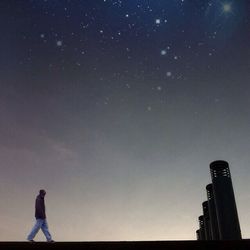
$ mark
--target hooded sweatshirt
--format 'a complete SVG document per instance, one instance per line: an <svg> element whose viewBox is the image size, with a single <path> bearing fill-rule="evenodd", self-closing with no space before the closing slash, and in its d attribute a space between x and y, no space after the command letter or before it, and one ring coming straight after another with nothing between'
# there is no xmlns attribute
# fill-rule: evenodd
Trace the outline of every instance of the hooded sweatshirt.
<svg viewBox="0 0 250 250"><path fill-rule="evenodd" d="M35 215L36 219L46 219L45 208L44 196L43 198L40 194L36 197L35 210Z"/></svg>

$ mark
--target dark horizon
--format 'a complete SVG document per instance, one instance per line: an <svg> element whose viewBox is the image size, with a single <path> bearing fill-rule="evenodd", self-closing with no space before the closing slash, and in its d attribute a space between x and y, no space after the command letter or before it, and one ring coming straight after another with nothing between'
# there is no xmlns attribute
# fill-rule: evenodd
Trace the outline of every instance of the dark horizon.
<svg viewBox="0 0 250 250"><path fill-rule="evenodd" d="M68 249L76 250L79 249L83 250L86 249L98 250L107 249L132 250L138 250L142 249L153 250L160 250L164 249L173 250L191 250L195 249L210 250L229 249L245 250L249 249L250 241L244 240L239 241L170 241L132 242L58 242L51 244L46 243L42 242L35 243L19 242L18 243L12 242L0 242L0 247L2 247L6 250L21 249L61 249L59 250Z"/></svg>

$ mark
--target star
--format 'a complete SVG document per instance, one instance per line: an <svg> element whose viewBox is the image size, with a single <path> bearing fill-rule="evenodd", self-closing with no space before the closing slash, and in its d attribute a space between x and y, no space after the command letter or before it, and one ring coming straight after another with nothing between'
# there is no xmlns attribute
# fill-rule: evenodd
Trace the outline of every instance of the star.
<svg viewBox="0 0 250 250"><path fill-rule="evenodd" d="M223 8L223 12L226 13L228 13L232 11L232 7L230 3L224 3L222 7Z"/></svg>
<svg viewBox="0 0 250 250"><path fill-rule="evenodd" d="M169 71L166 73L167 77L171 77L172 75L173 74Z"/></svg>
<svg viewBox="0 0 250 250"><path fill-rule="evenodd" d="M155 22L156 24L160 24L161 22L161 20L160 19L156 19Z"/></svg>
<svg viewBox="0 0 250 250"><path fill-rule="evenodd" d="M56 43L57 46L60 47L62 46L63 42L60 40L59 39Z"/></svg>
<svg viewBox="0 0 250 250"><path fill-rule="evenodd" d="M163 56L167 54L167 51L165 50L161 50L161 55Z"/></svg>
<svg viewBox="0 0 250 250"><path fill-rule="evenodd" d="M152 107L150 106L148 106L147 109L148 111L152 111Z"/></svg>

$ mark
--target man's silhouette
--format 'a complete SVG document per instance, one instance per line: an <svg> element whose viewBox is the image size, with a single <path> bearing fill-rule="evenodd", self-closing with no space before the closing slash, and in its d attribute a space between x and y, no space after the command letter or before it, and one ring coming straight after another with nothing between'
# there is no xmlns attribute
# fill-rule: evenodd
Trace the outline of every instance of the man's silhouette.
<svg viewBox="0 0 250 250"><path fill-rule="evenodd" d="M28 241L33 242L34 242L34 238L41 228L48 242L54 242L48 229L48 225L47 223L45 209L45 205L44 198L46 194L46 192L45 190L41 190L40 189L39 194L36 198L35 208L35 212L36 222L30 233L27 238Z"/></svg>

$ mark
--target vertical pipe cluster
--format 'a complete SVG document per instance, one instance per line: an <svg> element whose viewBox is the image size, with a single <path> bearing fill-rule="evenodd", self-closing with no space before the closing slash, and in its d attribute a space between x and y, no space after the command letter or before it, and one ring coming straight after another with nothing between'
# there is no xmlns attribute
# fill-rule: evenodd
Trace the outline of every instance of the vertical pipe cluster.
<svg viewBox="0 0 250 250"><path fill-rule="evenodd" d="M199 219L199 227L200 227L199 232L200 236L199 234L200 237L200 240L205 240L206 239L205 236L206 238L205 232L204 217L202 214L198 219Z"/></svg>
<svg viewBox="0 0 250 250"><path fill-rule="evenodd" d="M217 215L216 210L214 197L213 186L212 184L208 184L206 187L208 203L208 207L210 220L211 236L211 239L214 240L218 240L220 239L219 234L218 223L217 219Z"/></svg>
<svg viewBox="0 0 250 250"><path fill-rule="evenodd" d="M210 221L209 210L208 205L208 201L206 201L202 203L203 212L204 220L205 235L205 239L207 240L211 240L211 232Z"/></svg>
<svg viewBox="0 0 250 250"><path fill-rule="evenodd" d="M199 216L199 230L196 230L197 240L238 240L242 239L236 204L235 199L229 165L226 161L215 161L210 164L210 170L212 181L212 183L206 186L207 197L207 201L202 203L203 215Z"/></svg>

